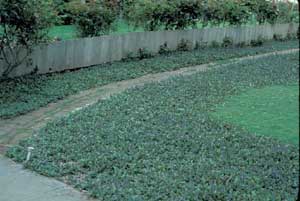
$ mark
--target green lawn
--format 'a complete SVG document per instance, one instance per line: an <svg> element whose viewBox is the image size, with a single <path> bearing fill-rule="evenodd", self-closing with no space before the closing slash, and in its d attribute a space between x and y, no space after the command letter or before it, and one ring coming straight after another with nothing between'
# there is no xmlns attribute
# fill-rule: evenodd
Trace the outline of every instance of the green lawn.
<svg viewBox="0 0 300 201"><path fill-rule="evenodd" d="M65 40L77 38L79 37L79 34L77 29L75 25L63 25L59 26L55 26L49 29L49 37L52 38L59 38L63 40ZM118 34L132 32L140 32L145 31L141 28L135 28L129 25L125 22L121 20L117 20L113 25L114 29L112 30L110 34Z"/></svg>
<svg viewBox="0 0 300 201"><path fill-rule="evenodd" d="M296 200L299 186L299 147L292 144L287 144L272 138L267 138L242 129L238 126L229 125L210 117L215 106L225 101L233 95L243 94L246 90L261 89L271 86L289 85L299 82L299 53L285 55L279 55L231 64L225 67L219 68L185 77L178 77L164 82L149 84L143 87L132 89L50 123L35 135L8 150L7 155L17 161L24 162L27 152L27 147L32 146L34 150L32 157L25 167L44 175L57 178L101 200L109 201L122 200L145 200L149 201L160 200L231 200L235 201L246 200L264 201L269 200Z"/></svg>
<svg viewBox="0 0 300 201"><path fill-rule="evenodd" d="M147 74L175 70L184 67L225 60L250 55L254 55L279 50L284 50L294 48L298 48L299 44L297 40L283 42L269 42L260 47L250 47L238 48L234 47L226 48L209 48L187 52L175 52L165 55L158 55L153 58L123 62L116 62L109 64L105 64L70 72L49 74L45 75L33 75L0 82L0 118L8 118L23 114L41 107L70 95L80 92L80 91L122 80L135 78Z"/></svg>
<svg viewBox="0 0 300 201"><path fill-rule="evenodd" d="M226 101L217 107L214 116L231 124L240 126L252 133L255 133L259 135L264 135L277 138L285 142L299 145L299 85L278 86L275 86L258 89L253 89L241 94L241 95L229 97Z"/></svg>
<svg viewBox="0 0 300 201"><path fill-rule="evenodd" d="M140 27L141 28L136 28L129 24L125 21L120 19L121 20L116 20L114 24L113 25L114 29L113 34L127 33L130 32L141 32L145 31L144 29Z"/></svg>
<svg viewBox="0 0 300 201"><path fill-rule="evenodd" d="M49 37L52 38L59 38L63 40L67 40L77 38L79 37L79 34L77 29L75 25L62 25L58 26L55 26L49 29ZM123 20L116 20L113 25L113 29L110 34L114 35L115 34L119 34L131 32L142 32L145 30L142 28L136 28L130 25Z"/></svg>
<svg viewBox="0 0 300 201"><path fill-rule="evenodd" d="M51 39L56 38L60 38L58 39L65 40L74 39L80 37L77 29L75 25L58 25L50 28L49 31L48 35ZM119 34L131 32L141 32L145 30L142 28L136 28L130 25L123 20L117 20L112 24L113 29L110 34ZM3 30L1 26L0 27L0 35L3 31Z"/></svg>
<svg viewBox="0 0 300 201"><path fill-rule="evenodd" d="M79 37L77 29L75 25L61 25L59 26L55 26L51 28L50 27L49 34L50 38L59 38L63 40L67 40L72 39ZM141 32L146 31L141 27L137 28L130 25L125 21L123 20L116 20L113 24L113 29L110 34L114 35L115 34L121 34L131 32ZM203 25L200 21L195 27L199 29L203 28ZM220 27L224 27L229 26L229 24L224 23L216 26ZM247 23L248 27L249 25L251 26L256 25L252 22ZM207 27L215 27L216 25L209 24ZM192 27L188 28L191 29Z"/></svg>
<svg viewBox="0 0 300 201"><path fill-rule="evenodd" d="M78 36L76 27L72 25L65 25L63 26L56 26L50 29L49 32L49 37L52 38L59 38L63 40L73 39L77 37Z"/></svg>

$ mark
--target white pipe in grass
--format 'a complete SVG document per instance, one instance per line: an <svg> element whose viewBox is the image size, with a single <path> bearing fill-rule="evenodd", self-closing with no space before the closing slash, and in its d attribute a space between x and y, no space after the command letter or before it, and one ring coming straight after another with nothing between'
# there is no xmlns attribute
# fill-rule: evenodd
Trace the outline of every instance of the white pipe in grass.
<svg viewBox="0 0 300 201"><path fill-rule="evenodd" d="M25 160L26 164L30 159L32 150L34 150L34 148L32 147L28 147L27 150L28 151L27 153L26 162Z"/></svg>

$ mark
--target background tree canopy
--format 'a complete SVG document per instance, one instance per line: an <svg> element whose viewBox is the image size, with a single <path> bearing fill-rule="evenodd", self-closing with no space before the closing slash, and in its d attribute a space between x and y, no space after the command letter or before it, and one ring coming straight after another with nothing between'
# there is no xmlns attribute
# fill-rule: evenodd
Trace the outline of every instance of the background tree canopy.
<svg viewBox="0 0 300 201"><path fill-rule="evenodd" d="M35 45L46 40L47 38L47 28L51 27L55 19L55 13L53 7L52 1L36 0L0 0L0 26L2 30L0 33L0 59L3 59L7 65L2 76L5 77L16 67L22 63L27 57Z"/></svg>

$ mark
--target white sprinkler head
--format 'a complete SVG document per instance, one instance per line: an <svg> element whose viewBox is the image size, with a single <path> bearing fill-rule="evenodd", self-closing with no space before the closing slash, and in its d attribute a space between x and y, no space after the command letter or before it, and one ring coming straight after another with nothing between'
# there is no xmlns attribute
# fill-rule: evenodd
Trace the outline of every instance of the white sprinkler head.
<svg viewBox="0 0 300 201"><path fill-rule="evenodd" d="M31 151L34 150L34 147L29 147L27 148L28 152L27 154L26 161L24 162L28 162L30 159L31 155Z"/></svg>
<svg viewBox="0 0 300 201"><path fill-rule="evenodd" d="M34 147L28 147L28 151L30 151L34 150Z"/></svg>

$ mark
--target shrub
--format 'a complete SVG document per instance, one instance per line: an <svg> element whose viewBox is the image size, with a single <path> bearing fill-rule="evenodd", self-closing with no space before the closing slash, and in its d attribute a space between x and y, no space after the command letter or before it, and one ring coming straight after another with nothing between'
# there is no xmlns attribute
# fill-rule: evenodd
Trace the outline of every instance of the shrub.
<svg viewBox="0 0 300 201"><path fill-rule="evenodd" d="M228 47L233 45L233 39L230 37L225 37L223 40L222 46L224 47Z"/></svg>
<svg viewBox="0 0 300 201"><path fill-rule="evenodd" d="M64 24L72 24L76 23L77 16L85 10L86 6L87 5L82 4L79 0L74 0L76 1L72 1L64 3L64 8L62 9L63 15L62 14L61 18L64 22Z"/></svg>
<svg viewBox="0 0 300 201"><path fill-rule="evenodd" d="M297 5L292 3L280 2L277 4L278 12L278 20L276 20L280 23L286 23L295 22L299 22L299 10Z"/></svg>
<svg viewBox="0 0 300 201"><path fill-rule="evenodd" d="M245 47L247 46L246 42L240 42L235 45L240 48Z"/></svg>
<svg viewBox="0 0 300 201"><path fill-rule="evenodd" d="M0 31L0 59L3 59L6 64L2 77L6 78L13 70L26 61L34 46L41 42L45 42L47 38L47 30L53 23L55 19L52 8L52 1L34 0L0 0L0 26L3 30L2 34Z"/></svg>
<svg viewBox="0 0 300 201"><path fill-rule="evenodd" d="M140 26L150 31L162 29L171 30L183 29L191 26L195 26L198 19L200 19L201 13L201 2L197 0L179 0L173 1L163 0L159 1L149 0L138 0L131 4L127 9L129 13L127 16L128 20L136 27Z"/></svg>
<svg viewBox="0 0 300 201"><path fill-rule="evenodd" d="M122 62L127 62L136 60L137 56L137 55L132 52L130 52L126 53L126 55L123 59L122 57Z"/></svg>
<svg viewBox="0 0 300 201"><path fill-rule="evenodd" d="M206 3L203 9L203 11L202 20L205 27L206 25L207 27L208 23L215 24L219 24L224 21L223 16L222 10L221 1L215 0L211 0Z"/></svg>
<svg viewBox="0 0 300 201"><path fill-rule="evenodd" d="M70 24L70 19L69 22L67 17L69 17L69 16L66 10L66 0L53 0L53 7L56 14L56 19L58 20L54 23L57 25L61 25L63 24L65 25Z"/></svg>
<svg viewBox="0 0 300 201"><path fill-rule="evenodd" d="M171 52L171 51L168 46L167 42L164 43L164 44L160 46L159 51L158 53L161 54L166 54Z"/></svg>
<svg viewBox="0 0 300 201"><path fill-rule="evenodd" d="M204 26L211 24L215 24L228 23L232 25L238 25L246 23L251 19L256 20L260 23L264 23L267 22L273 24L278 21L285 22L291 22L293 21L298 22L299 18L299 13L298 8L293 4L282 3L274 4L269 0L229 0L225 1L213 0L206 1L202 0L177 0L173 1L165 0L128 0L124 3L125 13L125 17L136 26L141 26L150 31L162 29L173 30L186 28L195 26L198 21L202 22Z"/></svg>
<svg viewBox="0 0 300 201"><path fill-rule="evenodd" d="M258 46L262 46L264 44L265 40L262 36L260 36L255 40L251 40L250 45L254 47Z"/></svg>
<svg viewBox="0 0 300 201"><path fill-rule="evenodd" d="M139 48L138 53L138 57L140 60L153 57L154 56L150 51L145 48Z"/></svg>
<svg viewBox="0 0 300 201"><path fill-rule="evenodd" d="M120 14L123 18L128 20L128 18L129 20L133 11L134 13L134 10L132 10L137 2L136 1L138 0L121 0L120 3Z"/></svg>
<svg viewBox="0 0 300 201"><path fill-rule="evenodd" d="M132 3L132 4L128 5L127 10L127 16L126 14L127 19L133 26L138 27L142 27L150 31L157 30L162 26L162 22L160 20L160 16L169 9L171 9L171 6L170 6L165 3L161 3L161 4L153 2L150 0L142 1L144 0L137 0Z"/></svg>
<svg viewBox="0 0 300 201"><path fill-rule="evenodd" d="M180 43L178 44L177 49L179 51L189 51L193 49L193 46L192 42L188 41L190 40L181 39Z"/></svg>
<svg viewBox="0 0 300 201"><path fill-rule="evenodd" d="M237 3L235 0L230 0L228 1L219 1L223 3L221 3L222 16L223 20L227 22L232 25L237 25L245 23L248 21L251 15L251 14L248 8L242 4Z"/></svg>
<svg viewBox="0 0 300 201"><path fill-rule="evenodd" d="M128 52L125 58L122 59L122 61L127 62L132 61L143 60L141 59L151 58L155 56L154 53L152 53L148 50L145 48L139 48L137 53L132 52Z"/></svg>
<svg viewBox="0 0 300 201"><path fill-rule="evenodd" d="M248 7L250 12L251 12L255 15L256 19L259 23L263 23L268 22L272 24L274 24L275 23L278 16L278 11L275 5L273 5L271 1L267 0L241 0L244 5Z"/></svg>
<svg viewBox="0 0 300 201"><path fill-rule="evenodd" d="M68 10L73 14L75 19L75 23L80 31L80 35L84 37L88 37L99 36L109 32L112 28L112 24L115 20L117 16L115 11L110 9L103 4L102 4L97 1L84 4L83 4L78 0L79 1L74 1L69 3L68 6Z"/></svg>
<svg viewBox="0 0 300 201"><path fill-rule="evenodd" d="M228 10L227 14L225 14L225 19L231 24L236 25L246 23L251 17L251 13L247 7L242 4L239 4L235 2L230 3L232 4L228 4L228 6L231 5L227 10Z"/></svg>
<svg viewBox="0 0 300 201"><path fill-rule="evenodd" d="M165 22L167 29L183 29L192 26L192 27L196 25L197 21L201 18L201 14L202 6L201 1L193 0L180 0L182 1L177 1L175 12L168 15L168 17Z"/></svg>
<svg viewBox="0 0 300 201"><path fill-rule="evenodd" d="M208 47L207 42L199 41L197 41L195 45L195 50L198 50L203 49L207 47Z"/></svg>
<svg viewBox="0 0 300 201"><path fill-rule="evenodd" d="M202 22L204 26L211 24L220 24L225 22L234 25L238 25L246 23L251 19L258 21L259 23L263 23L267 22L273 24L278 21L281 22L298 22L299 18L299 11L295 4L282 2L278 3L273 3L269 0L229 0L225 1L213 0L206 1L200 0L177 0L173 1L165 0L128 0L124 3L125 17L136 26L141 26L150 31L161 29L173 30L178 29L183 29L195 26L198 21Z"/></svg>
<svg viewBox="0 0 300 201"><path fill-rule="evenodd" d="M274 40L277 41L284 41L287 39L283 37L285 36L278 34L274 34L273 37Z"/></svg>
<svg viewBox="0 0 300 201"><path fill-rule="evenodd" d="M202 18L204 23L204 25L208 25L208 21L209 22L213 24L219 24L224 22L228 22L229 24L236 25L241 24L247 22L251 15L251 14L248 7L243 4L237 3L236 0L221 1L217 0L211 0L204 4L203 14Z"/></svg>
<svg viewBox="0 0 300 201"><path fill-rule="evenodd" d="M291 33L287 33L286 40L290 40L298 38L297 37L297 33L293 34Z"/></svg>
<svg viewBox="0 0 300 201"><path fill-rule="evenodd" d="M220 44L216 41L212 41L210 45L211 47L215 48L220 47Z"/></svg>

